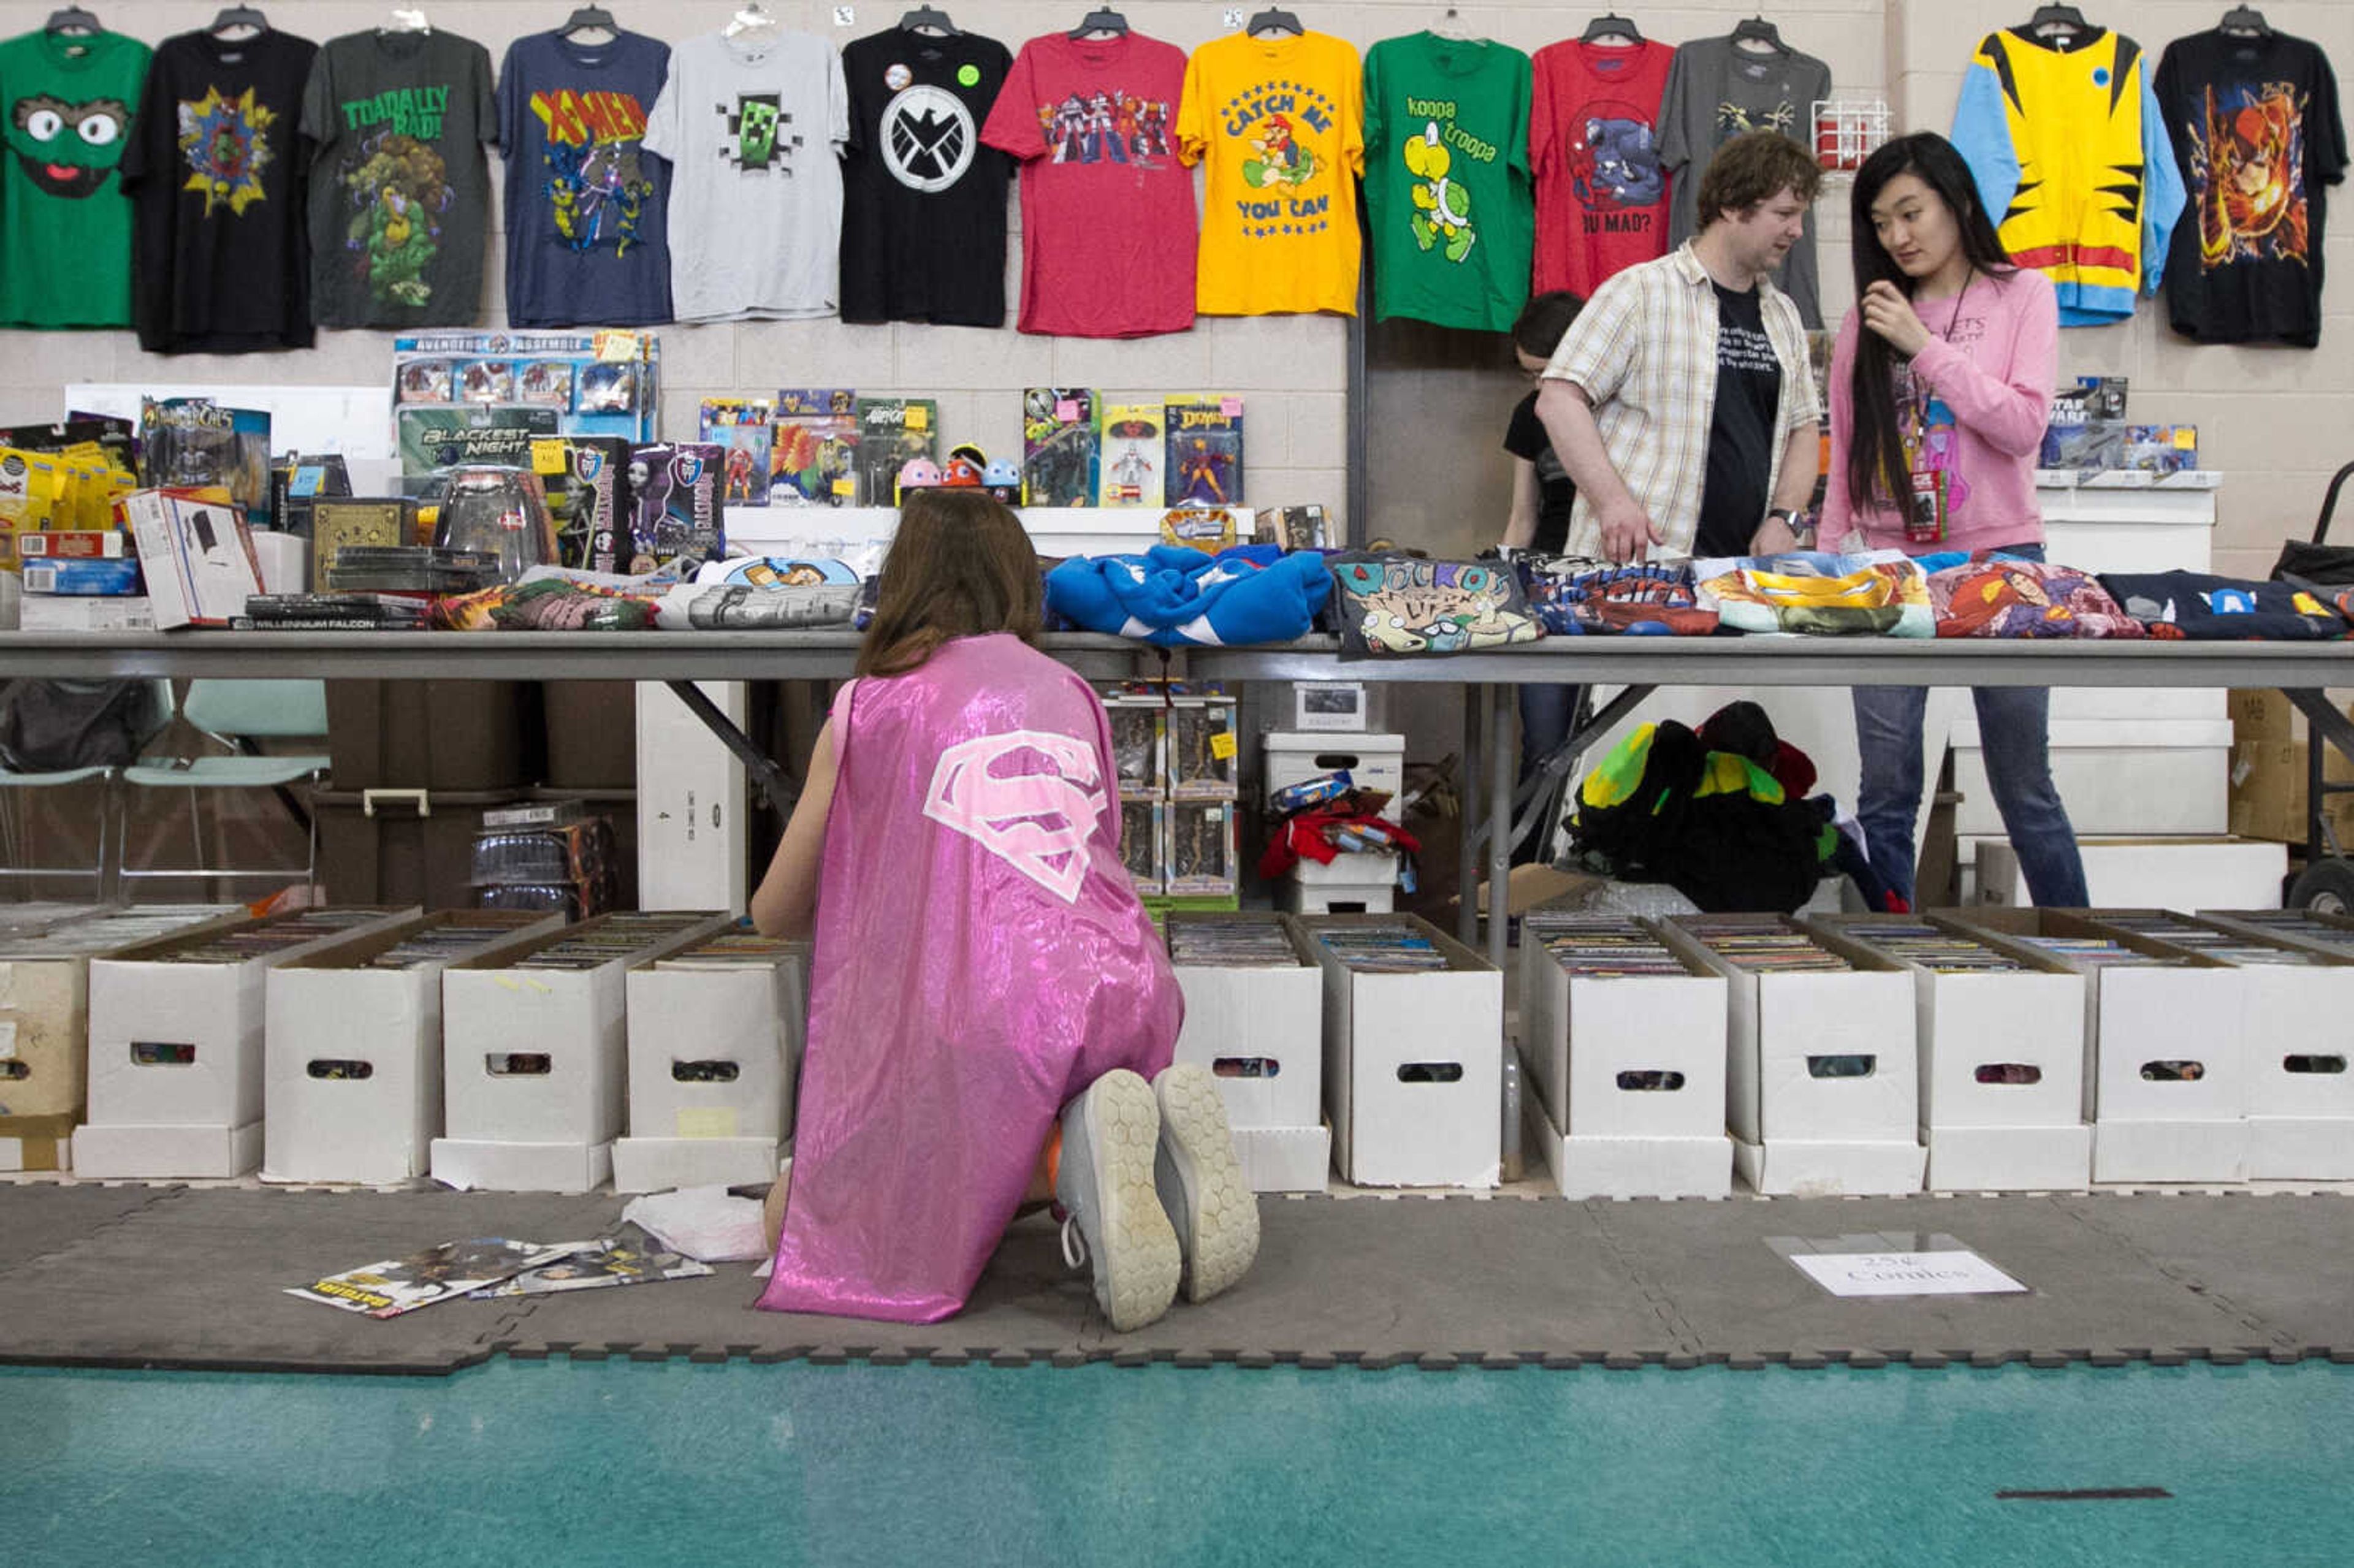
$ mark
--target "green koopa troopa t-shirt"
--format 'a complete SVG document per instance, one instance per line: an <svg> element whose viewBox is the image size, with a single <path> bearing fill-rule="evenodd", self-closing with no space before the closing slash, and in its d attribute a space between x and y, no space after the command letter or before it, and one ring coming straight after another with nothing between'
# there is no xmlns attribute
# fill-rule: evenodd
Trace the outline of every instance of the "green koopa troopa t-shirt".
<svg viewBox="0 0 2354 1568"><path fill-rule="evenodd" d="M1365 58L1365 186L1373 258L1373 302L1376 319L1403 315L1462 329L1508 331L1527 301L1533 247L1534 201L1527 143L1532 98L1532 62L1522 51L1493 41L1448 38L1426 32L1373 45Z"/></svg>
<svg viewBox="0 0 2354 1568"><path fill-rule="evenodd" d="M0 175L0 326L58 328L118 327L130 325L133 209L117 171L138 110L151 52L146 45L120 34L65 35L40 31L0 42L0 128L7 155Z"/></svg>

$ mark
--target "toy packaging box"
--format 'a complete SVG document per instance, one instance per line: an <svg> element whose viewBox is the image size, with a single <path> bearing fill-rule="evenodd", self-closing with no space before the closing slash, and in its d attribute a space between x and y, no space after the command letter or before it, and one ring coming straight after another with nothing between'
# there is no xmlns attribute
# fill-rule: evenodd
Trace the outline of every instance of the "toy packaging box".
<svg viewBox="0 0 2354 1568"><path fill-rule="evenodd" d="M906 463L915 460L938 461L938 419L936 399L859 397L855 406L859 430L856 460L859 505L889 506L896 504L896 478Z"/></svg>
<svg viewBox="0 0 2354 1568"><path fill-rule="evenodd" d="M681 556L716 561L725 555L725 512L720 492L726 449L712 442L649 444L633 450L628 465L630 524L623 568L634 575Z"/></svg>
<svg viewBox="0 0 2354 1568"><path fill-rule="evenodd" d="M1163 483L1166 505L1194 504L1214 506L1238 505L1244 501L1244 411L1242 399L1232 395L1169 401L1165 407L1166 450Z"/></svg>
<svg viewBox="0 0 2354 1568"><path fill-rule="evenodd" d="M854 391L840 388L785 388L776 394L771 460L770 503L779 505L851 505L857 500L856 454L862 434Z"/></svg>
<svg viewBox="0 0 2354 1568"><path fill-rule="evenodd" d="M607 437L582 437L535 443L533 467L546 486L559 536L559 558L564 564L602 572L625 570L630 503L627 473L632 449L629 440Z"/></svg>
<svg viewBox="0 0 2354 1568"><path fill-rule="evenodd" d="M414 479L441 469L468 463L530 468L534 441L558 437L560 419L554 409L518 407L472 408L461 406L401 407L395 409L402 475Z"/></svg>
<svg viewBox="0 0 2354 1568"><path fill-rule="evenodd" d="M769 504L774 430L773 406L768 399L705 399L701 406L698 427L701 441L722 447L722 500L726 506L765 507Z"/></svg>
<svg viewBox="0 0 2354 1568"><path fill-rule="evenodd" d="M474 333L452 330L395 338L393 374L397 419L412 408L535 409L555 419L543 434L616 437L637 443L657 438L659 345L651 334L623 331L586 334L529 333Z"/></svg>
<svg viewBox="0 0 2354 1568"><path fill-rule="evenodd" d="M249 525L267 525L270 495L270 416L267 411L228 408L204 398L142 399L140 482L147 488L198 488L215 485L224 486Z"/></svg>
<svg viewBox="0 0 2354 1568"><path fill-rule="evenodd" d="M1162 504L1164 447L1162 406L1157 403L1108 404L1103 417L1098 504L1108 507L1158 507Z"/></svg>
<svg viewBox="0 0 2354 1568"><path fill-rule="evenodd" d="M1026 505L1048 507L1091 507L1096 503L1099 455L1098 406L1093 390L1086 388L1035 387L1025 390L1023 403L1023 499Z"/></svg>
<svg viewBox="0 0 2354 1568"><path fill-rule="evenodd" d="M2125 430L2123 467L2132 470L2160 474L2194 471L2198 469L2198 429L2192 425L2156 426L2128 425Z"/></svg>

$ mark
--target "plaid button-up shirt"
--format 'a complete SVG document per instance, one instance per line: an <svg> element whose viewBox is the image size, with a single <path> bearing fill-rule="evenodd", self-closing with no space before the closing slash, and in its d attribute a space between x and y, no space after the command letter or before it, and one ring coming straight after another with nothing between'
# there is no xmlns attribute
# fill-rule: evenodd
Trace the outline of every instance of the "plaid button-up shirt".
<svg viewBox="0 0 2354 1568"><path fill-rule="evenodd" d="M1661 554L1690 555L1700 520L1718 378L1719 302L1710 276L1689 242L1665 258L1623 270L1600 285L1542 373L1579 387L1591 403L1603 445L1622 481L1664 536ZM1767 494L1778 484L1782 454L1791 432L1817 423L1818 404L1803 324L1795 304L1768 280L1758 280L1763 323L1782 372ZM1566 546L1567 554L1597 556L1603 552L1599 518L1582 488L1575 500Z"/></svg>

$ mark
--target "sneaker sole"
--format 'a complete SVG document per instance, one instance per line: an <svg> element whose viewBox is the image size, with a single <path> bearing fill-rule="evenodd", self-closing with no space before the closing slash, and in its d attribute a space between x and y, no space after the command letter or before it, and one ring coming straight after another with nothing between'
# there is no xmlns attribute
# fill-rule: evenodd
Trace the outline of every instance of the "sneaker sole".
<svg viewBox="0 0 2354 1568"><path fill-rule="evenodd" d="M1162 1133L1156 1154L1155 1175L1162 1207L1179 1229L1183 1267L1179 1287L1189 1302L1199 1303L1212 1298L1239 1280L1254 1261L1260 1239L1257 1203L1235 1156L1227 1116L1213 1075L1194 1064L1166 1069L1155 1081Z"/></svg>
<svg viewBox="0 0 2354 1568"><path fill-rule="evenodd" d="M1131 1331L1159 1319L1174 1298L1182 1266L1177 1235L1158 1198L1153 1176L1160 1116L1151 1086L1131 1072L1108 1074L1087 1089L1063 1119L1063 1144L1056 1185L1056 1198L1075 1217L1088 1245L1096 1298L1115 1331Z"/></svg>

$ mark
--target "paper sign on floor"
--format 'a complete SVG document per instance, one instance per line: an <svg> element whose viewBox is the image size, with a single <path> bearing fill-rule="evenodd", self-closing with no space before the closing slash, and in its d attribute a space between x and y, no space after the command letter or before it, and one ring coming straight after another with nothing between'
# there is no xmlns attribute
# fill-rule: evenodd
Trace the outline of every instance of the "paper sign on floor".
<svg viewBox="0 0 2354 1568"><path fill-rule="evenodd" d="M1845 1254L1796 1254L1787 1259L1833 1295L1844 1298L2009 1293L2025 1292L2027 1287L1975 1253L1965 1251Z"/></svg>

